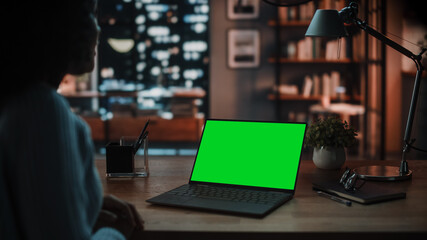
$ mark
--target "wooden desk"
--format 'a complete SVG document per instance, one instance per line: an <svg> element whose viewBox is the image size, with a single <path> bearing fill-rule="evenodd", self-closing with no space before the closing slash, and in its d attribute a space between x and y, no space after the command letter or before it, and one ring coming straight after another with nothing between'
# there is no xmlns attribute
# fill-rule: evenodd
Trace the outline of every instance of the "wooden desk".
<svg viewBox="0 0 427 240"><path fill-rule="evenodd" d="M311 188L312 181L318 178L332 177L338 178L341 171L317 169L311 161L306 160L302 161L294 198L264 218L257 219L196 211L185 209L157 206L148 204L144 200L188 182L194 157L150 157L150 176L146 178L111 180L105 179L105 159L96 160L96 164L99 170L105 194L112 194L134 204L145 221L145 239L298 239L427 239L427 161L417 160L409 161L410 168L414 171L412 180L389 183L383 182L375 184L390 185L407 192L407 199L398 200L370 205L363 205L355 203L350 207L319 196ZM352 168L369 164L382 165L399 165L394 161L347 161L346 165Z"/></svg>

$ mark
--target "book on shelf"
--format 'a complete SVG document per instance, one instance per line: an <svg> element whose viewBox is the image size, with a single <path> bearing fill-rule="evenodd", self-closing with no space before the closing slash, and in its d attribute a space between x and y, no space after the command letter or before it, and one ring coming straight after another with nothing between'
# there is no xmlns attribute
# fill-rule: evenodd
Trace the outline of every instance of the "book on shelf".
<svg viewBox="0 0 427 240"><path fill-rule="evenodd" d="M135 112L135 115L138 117L146 117L159 116L160 110L160 108L156 107L146 107L142 108L137 108Z"/></svg>
<svg viewBox="0 0 427 240"><path fill-rule="evenodd" d="M321 84L320 86L321 81L320 76L317 74L313 74L313 95L316 96L320 96L321 94Z"/></svg>
<svg viewBox="0 0 427 240"><path fill-rule="evenodd" d="M297 95L299 94L298 87L295 85L281 84L278 88L278 92L282 95Z"/></svg>
<svg viewBox="0 0 427 240"><path fill-rule="evenodd" d="M279 18L281 22L292 21L307 21L311 19L315 13L316 9L333 9L340 10L346 7L346 0L321 0L319 1L314 1L310 1L307 3L296 6L284 7L279 7L278 12Z"/></svg>
<svg viewBox="0 0 427 240"><path fill-rule="evenodd" d="M331 86L330 93L331 93L330 96L333 97L337 97L337 89L340 85L340 73L337 71L332 71L330 75L330 81L331 79L330 88Z"/></svg>
<svg viewBox="0 0 427 240"><path fill-rule="evenodd" d="M322 45L322 39L320 38L315 37L313 38L312 39L312 55L314 59L322 58L324 55L325 51Z"/></svg>
<svg viewBox="0 0 427 240"><path fill-rule="evenodd" d="M299 40L297 44L297 58L300 60L309 60L313 59L313 39L308 37L306 37L306 38Z"/></svg>
<svg viewBox="0 0 427 240"><path fill-rule="evenodd" d="M296 96L300 95L301 97L306 98L313 96L317 97L324 96L335 98L339 95L345 94L345 87L341 83L340 72L336 71L333 71L329 73L324 73L320 76L319 74L305 75L300 92L296 85L286 84L281 84L278 88L278 92L282 95L292 96Z"/></svg>
<svg viewBox="0 0 427 240"><path fill-rule="evenodd" d="M171 100L170 107L171 113L172 113L174 117L193 117L197 115L198 111L198 107L195 99L187 98L188 99L183 98L179 99L175 98Z"/></svg>
<svg viewBox="0 0 427 240"><path fill-rule="evenodd" d="M311 19L315 12L315 6L313 1L308 2L299 6L299 20L304 21L312 20Z"/></svg>
<svg viewBox="0 0 427 240"><path fill-rule="evenodd" d="M297 6L283 7L279 7L278 9L278 13L279 19L281 22L294 21L307 21L311 19L314 14L315 10L315 5L313 1L309 1L311 2Z"/></svg>
<svg viewBox="0 0 427 240"><path fill-rule="evenodd" d="M307 75L305 76L300 90L296 84L282 84L273 90L277 91L280 95L293 96L298 96L304 98L325 96L335 98L340 96L342 97L345 93L346 89L344 85L341 81L341 73L337 71L333 71L329 73L326 72L320 75L316 73L311 75Z"/></svg>
<svg viewBox="0 0 427 240"><path fill-rule="evenodd" d="M291 6L293 7L288 7L287 10L288 14L287 12L288 20L292 21L290 20L298 20L298 8L300 7L296 6Z"/></svg>
<svg viewBox="0 0 427 240"><path fill-rule="evenodd" d="M297 46L297 42L295 41L290 41L287 43L286 50L286 54L288 59L297 59L297 51L298 47Z"/></svg>
<svg viewBox="0 0 427 240"><path fill-rule="evenodd" d="M278 16L279 20L283 22L288 20L288 14L287 10L288 11L287 7L278 7Z"/></svg>
<svg viewBox="0 0 427 240"><path fill-rule="evenodd" d="M327 73L323 73L322 76L322 96L329 96L331 95L330 90L331 90L330 88L331 82L330 75Z"/></svg>
<svg viewBox="0 0 427 240"><path fill-rule="evenodd" d="M318 2L318 8L321 9L334 9L339 11L342 9L347 6L345 0L321 0L319 1Z"/></svg>
<svg viewBox="0 0 427 240"><path fill-rule="evenodd" d="M324 96L333 97L337 97L337 90L341 85L340 73L337 71L333 71L329 74L330 73L324 73L322 74L321 83L321 95Z"/></svg>
<svg viewBox="0 0 427 240"><path fill-rule="evenodd" d="M347 42L346 38L340 38L338 39L329 41L326 43L325 58L327 60L333 60L344 59L348 58L347 53L347 46L346 42Z"/></svg>
<svg viewBox="0 0 427 240"><path fill-rule="evenodd" d="M352 55L352 47L348 46L348 41L346 38L342 38L328 41L326 42L320 38L306 37L297 41L288 41L286 47L286 53L288 59L293 59L305 61L309 60L318 59L323 59L331 61L335 61L343 59L349 59Z"/></svg>
<svg viewBox="0 0 427 240"><path fill-rule="evenodd" d="M135 113L136 106L134 103L130 104L128 103L124 104L120 103L111 103L110 108L111 111L115 117L133 117Z"/></svg>
<svg viewBox="0 0 427 240"><path fill-rule="evenodd" d="M313 81L311 77L307 75L306 75L304 79L303 89L302 94L303 97L309 97L311 95L313 87Z"/></svg>

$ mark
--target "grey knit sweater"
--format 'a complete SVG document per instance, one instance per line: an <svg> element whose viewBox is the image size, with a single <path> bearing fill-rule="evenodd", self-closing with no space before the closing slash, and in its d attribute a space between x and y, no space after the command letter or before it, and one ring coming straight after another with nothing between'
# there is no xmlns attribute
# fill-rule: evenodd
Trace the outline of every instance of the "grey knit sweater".
<svg viewBox="0 0 427 240"><path fill-rule="evenodd" d="M90 134L90 130L83 120L70 111L70 107L67 101L52 88L39 84L10 99L0 112L0 239L124 239L123 235L115 229L109 228L103 228L93 235L92 229L102 204L102 186L99 181L99 177L94 165L94 152Z"/></svg>

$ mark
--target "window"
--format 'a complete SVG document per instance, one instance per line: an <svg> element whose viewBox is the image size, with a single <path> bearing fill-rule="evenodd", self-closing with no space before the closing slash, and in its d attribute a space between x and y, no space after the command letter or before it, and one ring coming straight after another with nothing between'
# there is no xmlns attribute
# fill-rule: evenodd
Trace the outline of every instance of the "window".
<svg viewBox="0 0 427 240"><path fill-rule="evenodd" d="M111 0L107 1L99 1L99 23L101 30L98 54L98 83L100 91L135 91L156 88L183 87L189 88L201 87L208 93L209 71L209 15L210 9L209 0L182 0L178 1L156 0ZM201 111L205 111L208 104L203 100Z"/></svg>

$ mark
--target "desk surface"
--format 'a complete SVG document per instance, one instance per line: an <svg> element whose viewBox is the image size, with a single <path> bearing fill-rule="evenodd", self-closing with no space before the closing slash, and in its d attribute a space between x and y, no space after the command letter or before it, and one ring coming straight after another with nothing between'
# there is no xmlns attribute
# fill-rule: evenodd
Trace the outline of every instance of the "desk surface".
<svg viewBox="0 0 427 240"><path fill-rule="evenodd" d="M156 206L145 202L146 199L153 197L163 192L187 183L195 157L150 157L150 174L149 178L119 179L105 179L105 159L97 159L96 164L99 171L105 194L112 194L134 204L145 221L146 237L158 239L169 236L175 238L185 237L187 239L195 238L212 239L228 238L239 239L273 239L285 236L301 239L317 236L327 235L329 239L373 238L381 236L390 239L401 239L409 236L413 239L427 237L427 161L417 160L409 160L409 166L414 172L411 180L399 182L380 182L374 184L389 185L408 193L406 199L397 200L369 205L363 205L355 203L350 207L319 196L312 189L312 182L319 178L332 177L338 180L341 170L318 170L311 161L305 160L301 164L294 198L264 218L258 219L226 215L217 213L208 213L194 210ZM353 168L366 165L399 165L397 161L347 161L346 166Z"/></svg>

